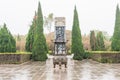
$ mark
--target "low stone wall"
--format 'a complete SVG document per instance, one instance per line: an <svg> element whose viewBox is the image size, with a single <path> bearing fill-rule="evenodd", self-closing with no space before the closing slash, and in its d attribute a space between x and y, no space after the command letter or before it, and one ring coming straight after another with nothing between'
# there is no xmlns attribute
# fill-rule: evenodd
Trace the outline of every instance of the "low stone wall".
<svg viewBox="0 0 120 80"><path fill-rule="evenodd" d="M104 63L120 63L120 53L90 53L92 54L91 57L93 60L98 61Z"/></svg>
<svg viewBox="0 0 120 80"><path fill-rule="evenodd" d="M0 64L16 64L25 62L30 60L31 54L0 54Z"/></svg>

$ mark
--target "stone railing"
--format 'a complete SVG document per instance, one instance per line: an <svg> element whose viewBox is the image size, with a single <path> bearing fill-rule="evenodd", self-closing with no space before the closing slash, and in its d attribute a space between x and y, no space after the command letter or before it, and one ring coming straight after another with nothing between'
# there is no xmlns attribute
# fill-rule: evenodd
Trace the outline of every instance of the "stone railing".
<svg viewBox="0 0 120 80"><path fill-rule="evenodd" d="M5 53L2 54L1 52L0 57L0 64L13 64L22 63L30 60L31 54L15 54L13 53L11 54L12 53L8 54L10 53L4 54Z"/></svg>
<svg viewBox="0 0 120 80"><path fill-rule="evenodd" d="M90 53L92 54L91 57L93 60L98 61L104 63L120 63L120 53Z"/></svg>

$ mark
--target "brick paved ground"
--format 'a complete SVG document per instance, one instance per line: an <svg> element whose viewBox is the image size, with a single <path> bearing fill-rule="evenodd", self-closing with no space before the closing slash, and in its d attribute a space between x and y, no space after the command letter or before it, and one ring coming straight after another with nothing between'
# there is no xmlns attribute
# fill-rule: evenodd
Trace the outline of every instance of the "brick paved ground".
<svg viewBox="0 0 120 80"><path fill-rule="evenodd" d="M104 64L96 62L91 60L76 61L72 60L69 56L68 59L68 67L66 70L63 65L62 68L63 69L59 69L58 65L54 70L52 62L52 56L45 62L30 62L22 64L15 64L17 65L9 64L10 65L5 64L0 65L0 80L120 80L120 64Z"/></svg>

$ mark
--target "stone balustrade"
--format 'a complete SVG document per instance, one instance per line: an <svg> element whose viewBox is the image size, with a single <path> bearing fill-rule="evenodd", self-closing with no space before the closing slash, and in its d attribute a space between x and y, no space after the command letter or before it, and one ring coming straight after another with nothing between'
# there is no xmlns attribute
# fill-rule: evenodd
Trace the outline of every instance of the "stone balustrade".
<svg viewBox="0 0 120 80"><path fill-rule="evenodd" d="M12 53L8 54L7 52L7 54L1 53L0 56L0 64L13 64L22 63L30 60L31 54L12 54L14 53L10 54Z"/></svg>
<svg viewBox="0 0 120 80"><path fill-rule="evenodd" d="M104 63L120 63L120 53L90 53L92 54L91 57L93 60L98 61Z"/></svg>

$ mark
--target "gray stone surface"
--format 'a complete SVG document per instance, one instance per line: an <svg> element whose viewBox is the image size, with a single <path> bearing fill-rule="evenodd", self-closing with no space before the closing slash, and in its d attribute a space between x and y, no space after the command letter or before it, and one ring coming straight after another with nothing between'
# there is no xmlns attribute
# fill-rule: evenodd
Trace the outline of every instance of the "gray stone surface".
<svg viewBox="0 0 120 80"><path fill-rule="evenodd" d="M52 62L52 56L49 56L49 59L45 62L30 62L17 65L19 64L4 64L0 65L0 80L120 80L120 64L104 64L96 62L91 60L75 61L70 58L72 56L68 56L68 67L67 69L62 66L62 70L61 68L60 70L58 65L54 70Z"/></svg>

